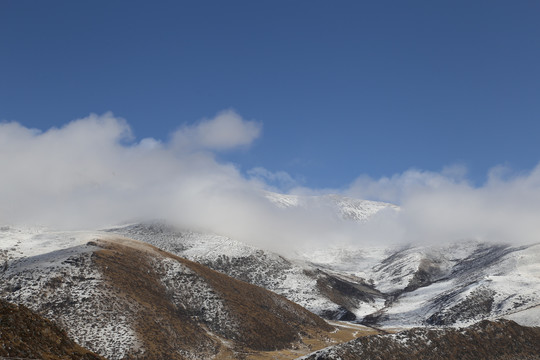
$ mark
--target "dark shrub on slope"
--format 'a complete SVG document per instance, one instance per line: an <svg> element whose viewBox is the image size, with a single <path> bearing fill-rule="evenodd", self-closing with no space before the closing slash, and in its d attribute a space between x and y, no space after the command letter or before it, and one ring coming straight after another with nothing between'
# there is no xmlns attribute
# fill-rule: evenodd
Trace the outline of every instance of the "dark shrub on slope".
<svg viewBox="0 0 540 360"><path fill-rule="evenodd" d="M434 329L415 328L395 334L370 336L356 339L347 343L322 350L305 357L310 360L324 360L339 359L343 360L364 359L388 360L409 359L442 359L446 360L511 359L540 359L540 328L521 326L512 321L502 320L494 322L485 320L466 328L456 329L452 328Z"/></svg>

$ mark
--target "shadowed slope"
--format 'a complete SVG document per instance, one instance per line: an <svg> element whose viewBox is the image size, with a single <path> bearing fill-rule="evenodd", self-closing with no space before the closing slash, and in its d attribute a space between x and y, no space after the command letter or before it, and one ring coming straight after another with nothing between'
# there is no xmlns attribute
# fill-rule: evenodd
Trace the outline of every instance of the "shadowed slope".
<svg viewBox="0 0 540 360"><path fill-rule="evenodd" d="M33 312L24 306L20 306L12 304L0 299L0 357L21 358L51 360L62 359L85 360L102 360L105 359L83 348L67 337L66 332L58 327L52 322Z"/></svg>
<svg viewBox="0 0 540 360"><path fill-rule="evenodd" d="M302 358L306 360L336 360L377 359L382 360L391 359L395 360L404 359L434 359L455 360L498 359L511 360L540 359L540 327L523 327L512 321L502 320L495 322L485 320L466 328L457 329L453 328L435 329L415 328L395 334L370 336L356 339L347 343L324 349Z"/></svg>

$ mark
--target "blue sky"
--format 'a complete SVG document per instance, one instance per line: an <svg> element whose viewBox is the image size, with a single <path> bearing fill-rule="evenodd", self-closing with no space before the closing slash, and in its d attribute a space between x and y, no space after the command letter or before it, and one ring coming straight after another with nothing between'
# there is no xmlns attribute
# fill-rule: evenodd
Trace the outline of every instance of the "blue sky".
<svg viewBox="0 0 540 360"><path fill-rule="evenodd" d="M149 137L165 140L180 126L213 117L222 110L233 109L245 119L262 122L262 134L248 147L218 153L221 162L234 162L244 173L255 167L286 172L310 188L343 188L365 173L375 179L401 173L412 168L436 172L451 164L466 165L471 181L482 185L490 168L503 163L518 172L533 169L539 162L540 104L540 2L536 1L121 1L0 1L0 119L45 130L94 113L112 112L128 121L137 139Z"/></svg>

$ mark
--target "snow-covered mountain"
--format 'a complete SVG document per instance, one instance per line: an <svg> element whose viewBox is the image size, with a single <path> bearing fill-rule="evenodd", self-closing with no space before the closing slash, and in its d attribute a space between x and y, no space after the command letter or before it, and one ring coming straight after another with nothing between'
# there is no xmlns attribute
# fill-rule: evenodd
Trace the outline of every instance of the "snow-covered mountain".
<svg viewBox="0 0 540 360"><path fill-rule="evenodd" d="M527 325L540 325L540 245L521 246L497 245L471 241L442 245L350 249L334 248L296 254L286 257L249 246L225 237L178 230L162 224L137 224L113 229L109 231L146 242L170 252L197 262L241 280L261 286L280 294L325 318L355 321L382 326L461 325L487 318L491 319L506 317Z"/></svg>
<svg viewBox="0 0 540 360"><path fill-rule="evenodd" d="M369 247L332 245L278 254L217 234L197 232L158 222L148 222L119 226L99 231L57 232L38 227L0 227L0 297L16 304L22 304L55 321L82 345L111 359L152 356L174 358L234 357L243 351L283 348L301 343L308 337L328 338L330 327L313 313L332 320L345 320L388 329L422 326L465 326L484 319L512 319L522 325L540 326L540 245L514 245L464 241L435 245L410 245ZM336 196L307 197L265 193L268 201L278 207L294 208L300 211L314 207L330 209L345 223L352 221L367 222L380 211L400 211L396 206Z"/></svg>
<svg viewBox="0 0 540 360"><path fill-rule="evenodd" d="M350 274L324 270L316 265L300 260L290 260L281 255L256 248L222 236L177 230L172 227L159 223L137 224L110 229L109 232L146 242L166 251L202 264L240 280L255 284L277 293L317 314L330 319L347 320L355 320L356 316L350 310L362 308L366 314L377 310L376 303L382 308L384 301L380 292L362 279Z"/></svg>
<svg viewBox="0 0 540 360"><path fill-rule="evenodd" d="M265 197L272 203L281 208L312 208L323 207L332 209L337 215L346 220L365 221L382 210L399 210L398 206L389 203L365 200L351 198L339 195L333 194L318 196L287 195L271 192L266 192Z"/></svg>
<svg viewBox="0 0 540 360"><path fill-rule="evenodd" d="M503 317L515 320L525 325L540 326L540 245L515 246L469 241L443 245L412 246L403 248L369 248L344 251L340 249L334 249L324 253L303 254L304 259L331 273L345 274L365 279L382 293L385 301L379 309L371 314L356 313L362 322L388 326L450 325L464 325L483 319L493 319Z"/></svg>
<svg viewBox="0 0 540 360"><path fill-rule="evenodd" d="M358 321L387 326L445 325L469 324L480 319L506 317L527 325L540 325L540 245L513 246L508 244L483 243L471 240L438 245L363 247L338 247L313 248L294 254L287 254L287 260L304 269L304 273L316 278L315 287L320 296L334 304L334 310L329 311L328 301L321 301L316 307L313 298L294 299L307 308L323 316L343 316L348 319L355 317ZM367 222L380 211L399 211L399 207L386 203L368 201L332 195L306 197L268 193L266 198L281 207L332 206L343 219ZM285 281L274 289L291 299L298 284ZM335 312L336 306L343 311Z"/></svg>
<svg viewBox="0 0 540 360"><path fill-rule="evenodd" d="M200 233L189 230L180 230L158 222L142 224L135 224L109 229L107 231L149 243L166 251L202 264L233 277L265 288L279 294L317 314L330 319L353 320L360 316L369 314L381 308L384 304L384 296L365 279L346 272L328 271L319 264L312 264L298 256L290 254L277 254L245 244L230 238L214 234ZM324 208L345 221L366 221L383 209L394 211L399 207L386 203L354 199L337 195L309 196L286 195L268 192L264 195L270 202L279 208L295 208L308 211L314 208Z"/></svg>

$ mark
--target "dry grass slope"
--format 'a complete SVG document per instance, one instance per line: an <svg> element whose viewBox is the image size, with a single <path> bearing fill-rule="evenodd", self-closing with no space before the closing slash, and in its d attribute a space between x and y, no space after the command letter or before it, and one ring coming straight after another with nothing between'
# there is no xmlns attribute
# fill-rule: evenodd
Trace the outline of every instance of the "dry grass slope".
<svg viewBox="0 0 540 360"><path fill-rule="evenodd" d="M0 299L0 357L21 358L48 360L63 360L67 359L80 360L103 360L105 359L83 348L67 337L67 334L52 322L33 312L24 306L12 304Z"/></svg>
<svg viewBox="0 0 540 360"><path fill-rule="evenodd" d="M185 357L177 350L182 349L186 351L200 354L207 353L211 354L216 352L219 345L200 327L188 316L170 302L166 290L159 280L150 262L149 254L138 249L106 242L99 242L105 248L95 253L94 260L105 276L123 296L140 305L135 324L135 330L139 336L145 350L144 354L132 354L131 358L166 359L182 359Z"/></svg>
<svg viewBox="0 0 540 360"><path fill-rule="evenodd" d="M286 348L293 342L299 340L299 334L307 334L307 330L332 331L332 327L319 317L281 296L254 285L234 279L197 263L170 255L183 263L205 279L215 290L221 294L228 306L236 316L238 321L242 326L236 340L249 348L256 350L273 350Z"/></svg>
<svg viewBox="0 0 540 360"><path fill-rule="evenodd" d="M143 345L144 352L134 352L127 358L140 359L182 359L193 355L200 358L208 358L228 351L225 346L232 347L239 354L254 350L273 350L286 348L303 336L326 336L333 328L317 316L282 297L264 289L232 278L201 265L173 255L152 246L124 238L115 240L100 240L95 243L103 249L94 253L93 260L99 267L105 278L119 292L119 296L139 305L136 322L136 331ZM203 279L224 302L229 312L238 326L214 330L210 332L207 326L197 320L195 315L174 304L172 297L160 280L160 274L156 273L155 261L162 258L175 260L187 267L197 276Z"/></svg>

